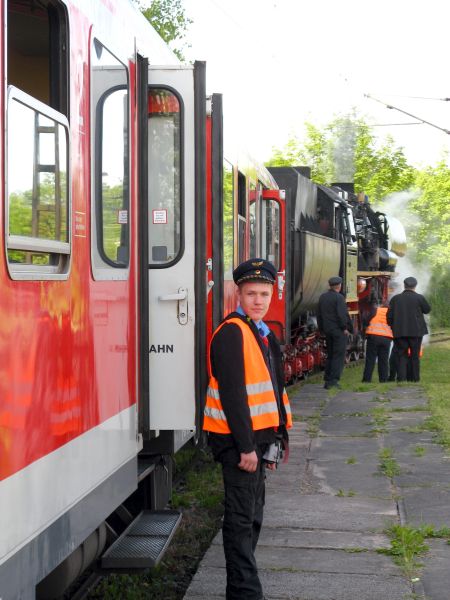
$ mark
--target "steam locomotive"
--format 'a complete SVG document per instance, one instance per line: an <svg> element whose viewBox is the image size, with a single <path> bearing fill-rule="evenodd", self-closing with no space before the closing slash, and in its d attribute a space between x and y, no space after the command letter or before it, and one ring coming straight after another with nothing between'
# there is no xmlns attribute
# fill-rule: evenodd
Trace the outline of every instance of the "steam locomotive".
<svg viewBox="0 0 450 600"><path fill-rule="evenodd" d="M353 183L336 183L329 187L313 183L310 179L310 169L303 167L275 167L269 169L279 187L286 190L286 209L289 231L286 253L288 291L286 295L286 335L282 338L285 343L285 378L287 382L306 376L317 366L322 366L324 361L323 342L318 334L315 313L319 296L327 287L328 277L339 274L343 279L343 289L355 331L349 336L346 361L356 360L363 356L362 324L373 305L387 300L397 260L406 253L406 237L402 224L397 220L373 209L364 193L355 194Z"/></svg>
<svg viewBox="0 0 450 600"><path fill-rule="evenodd" d="M323 361L323 347L315 325L314 308L329 275L343 274L347 300L355 322L373 301L386 295L394 264L395 240L387 216L375 213L365 201L343 188L317 186L298 168L265 169L242 153L229 150L220 94L206 97L205 63L183 66L128 0L6 0L0 13L0 55L5 84L0 90L1 185L3 209L0 215L0 600L59 598L90 563L103 572L151 568L161 559L181 516L167 507L171 494L173 456L187 441L199 438L207 379L206 354L213 329L236 304L231 270L241 261L256 255L272 260L277 269L277 282L268 322L285 346L286 381L304 376ZM362 352L360 328L349 342L349 355Z"/></svg>

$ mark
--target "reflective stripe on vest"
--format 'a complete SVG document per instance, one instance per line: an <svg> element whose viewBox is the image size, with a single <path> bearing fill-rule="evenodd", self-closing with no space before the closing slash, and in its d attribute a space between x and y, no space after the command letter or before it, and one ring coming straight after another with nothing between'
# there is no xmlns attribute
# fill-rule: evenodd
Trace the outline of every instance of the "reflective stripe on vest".
<svg viewBox="0 0 450 600"><path fill-rule="evenodd" d="M214 335L219 331L221 327L229 323L237 325L241 330L243 341L244 368L247 397L253 430L275 427L279 426L279 416L277 402L270 375L261 350L255 337L249 326L239 318L233 318L226 321L215 331ZM213 376L210 368L210 379L207 392L203 426L203 430L226 434L231 433L220 399L220 395L217 381ZM283 403L288 417L287 427L292 421L287 394L283 393Z"/></svg>
<svg viewBox="0 0 450 600"><path fill-rule="evenodd" d="M379 307L377 310L375 315L370 322L366 330L366 335L375 335L393 338L392 328L387 324L387 320L386 317L388 308L384 307Z"/></svg>
<svg viewBox="0 0 450 600"><path fill-rule="evenodd" d="M287 393L285 387L283 390L283 395L282 399L283 403L286 413L286 428L291 428L293 423L292 420L292 414L290 405Z"/></svg>

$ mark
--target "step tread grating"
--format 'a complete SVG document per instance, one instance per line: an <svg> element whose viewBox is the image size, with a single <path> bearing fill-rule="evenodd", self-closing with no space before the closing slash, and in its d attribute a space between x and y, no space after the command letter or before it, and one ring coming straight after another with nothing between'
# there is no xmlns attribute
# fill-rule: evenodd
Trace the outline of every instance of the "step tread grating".
<svg viewBox="0 0 450 600"><path fill-rule="evenodd" d="M182 515L178 512L171 510L161 511L143 511L129 526L119 538L107 550L101 559L101 568L112 570L128 570L149 568L158 564L167 548L171 539L179 524Z"/></svg>

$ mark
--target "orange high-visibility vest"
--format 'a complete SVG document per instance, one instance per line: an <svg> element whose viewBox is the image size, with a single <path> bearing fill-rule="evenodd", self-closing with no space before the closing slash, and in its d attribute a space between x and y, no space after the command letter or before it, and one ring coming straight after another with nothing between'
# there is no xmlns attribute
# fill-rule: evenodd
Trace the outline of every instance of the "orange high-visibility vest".
<svg viewBox="0 0 450 600"><path fill-rule="evenodd" d="M245 379L246 390L253 431L279 426L279 416L277 402L269 370L265 362L262 352L254 335L249 326L239 318L231 318L220 325L215 332L214 336L225 324L231 323L235 324L241 329L243 341L243 348ZM210 378L207 392L203 426L204 430L222 434L230 434L231 432L221 403L218 382L211 372L210 358L208 363ZM286 412L287 428L292 427L292 415L286 390L284 388L282 400Z"/></svg>
<svg viewBox="0 0 450 600"><path fill-rule="evenodd" d="M378 307L375 316L371 320L366 330L366 335L375 335L393 338L392 328L388 325L386 316L388 308L384 307Z"/></svg>

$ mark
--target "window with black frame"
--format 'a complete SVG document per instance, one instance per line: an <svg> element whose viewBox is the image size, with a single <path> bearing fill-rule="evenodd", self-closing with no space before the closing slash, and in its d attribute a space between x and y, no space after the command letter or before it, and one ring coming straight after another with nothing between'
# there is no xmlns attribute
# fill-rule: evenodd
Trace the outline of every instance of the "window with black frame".
<svg viewBox="0 0 450 600"><path fill-rule="evenodd" d="M280 267L280 208L278 203L274 200L265 200L263 203L262 218L262 244L263 258L273 263L278 271Z"/></svg>
<svg viewBox="0 0 450 600"><path fill-rule="evenodd" d="M7 63L6 160L5 168L6 196L6 241L9 272L14 279L42 279L67 277L70 263L70 194L68 100L69 61L68 16L65 5L58 0L44 0L38 4L12 0L7 3L7 16L8 22L6 51Z"/></svg>
<svg viewBox="0 0 450 600"><path fill-rule="evenodd" d="M96 235L96 244L99 257L105 266L116 268L127 268L129 263L129 232L130 228L129 205L129 164L128 73L126 67L110 52L98 40L94 40L91 64L91 84L94 101L93 113L94 119L94 179Z"/></svg>
<svg viewBox="0 0 450 600"><path fill-rule="evenodd" d="M155 267L167 267L180 257L182 250L182 217L181 154L182 150L181 135L182 103L176 93L170 89L160 88L151 88L149 92L148 117L148 179L149 201L149 265Z"/></svg>
<svg viewBox="0 0 450 600"><path fill-rule="evenodd" d="M8 200L8 228L7 245L10 268L18 274L27 266L41 267L42 272L53 273L64 273L67 269L67 258L70 253L69 239L68 188L68 124L64 117L26 94L10 87L8 102L7 182Z"/></svg>
<svg viewBox="0 0 450 600"><path fill-rule="evenodd" d="M233 167L228 161L224 160L223 163L223 256L224 280L232 280L232 274L234 266L234 178Z"/></svg>

